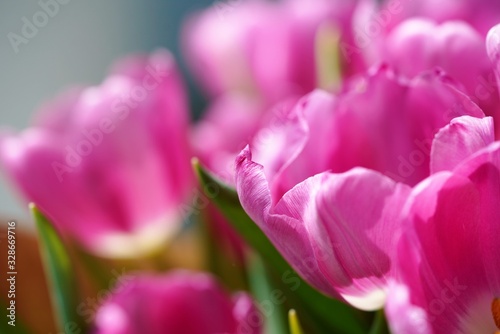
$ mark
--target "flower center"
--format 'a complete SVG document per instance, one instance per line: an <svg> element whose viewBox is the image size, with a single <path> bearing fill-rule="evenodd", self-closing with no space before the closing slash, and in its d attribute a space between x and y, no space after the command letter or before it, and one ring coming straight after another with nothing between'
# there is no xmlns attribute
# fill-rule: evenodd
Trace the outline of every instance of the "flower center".
<svg viewBox="0 0 500 334"><path fill-rule="evenodd" d="M494 298L491 305L491 310L495 324L496 324L498 330L494 332L496 333L494 334L500 334L500 298Z"/></svg>

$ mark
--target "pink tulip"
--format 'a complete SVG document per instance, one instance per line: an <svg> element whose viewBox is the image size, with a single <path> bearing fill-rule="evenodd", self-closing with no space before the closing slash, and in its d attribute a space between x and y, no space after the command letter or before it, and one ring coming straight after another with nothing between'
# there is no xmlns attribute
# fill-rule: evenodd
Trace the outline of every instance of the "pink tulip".
<svg viewBox="0 0 500 334"><path fill-rule="evenodd" d="M500 23L491 29L488 33L486 40L486 46L488 55L492 63L496 79L496 85L492 82L492 86L496 86L497 91L500 91L500 37ZM500 139L500 117L495 119L496 131L496 137ZM497 112L500 108L500 102L497 106Z"/></svg>
<svg viewBox="0 0 500 334"><path fill-rule="evenodd" d="M486 46L488 54L493 64L495 70L495 74L498 76L500 72L500 23L491 29L488 33L486 40Z"/></svg>
<svg viewBox="0 0 500 334"><path fill-rule="evenodd" d="M226 94L215 99L207 110L203 118L193 128L191 139L193 148L195 154L202 162L206 166L225 181L231 183L233 182L234 157L239 153L258 130L265 116L263 114L265 110L262 104L253 99L241 94Z"/></svg>
<svg viewBox="0 0 500 334"><path fill-rule="evenodd" d="M256 101L241 94L227 94L221 96L214 101L202 120L195 125L192 134L192 144L195 156L197 156L205 167L226 183L234 185L234 160L237 155L255 135L259 128L270 122L273 116L293 104L295 99L286 100L267 111ZM221 246L227 245L225 249L235 256L239 263L244 263L244 257L245 245L243 241L221 214L211 203L207 211L211 230Z"/></svg>
<svg viewBox="0 0 500 334"><path fill-rule="evenodd" d="M381 68L338 97L317 90L299 102L296 107L266 130L272 135L244 150L236 160L236 186L242 206L288 261L307 281L324 293L346 301L359 308L371 310L381 307L385 300L385 291L388 280L394 273L395 239L399 226L399 212L411 188L406 184L413 185L429 175L429 154L431 141L437 131L455 116L465 114L482 117L483 113L469 98L454 88L438 73L427 73L407 82L396 76L388 68Z"/></svg>
<svg viewBox="0 0 500 334"><path fill-rule="evenodd" d="M247 294L241 293L232 298L228 295L210 275L202 273L191 273L178 271L160 276L137 276L114 292L98 310L95 320L95 334L130 334L149 333L153 334L172 333L197 334L256 334L261 333L262 317Z"/></svg>
<svg viewBox="0 0 500 334"><path fill-rule="evenodd" d="M437 24L427 19L418 18L406 20L394 28L381 43L380 48L375 54L375 62L385 62L395 69L402 75L413 77L423 71L432 69L436 67L441 68L448 75L460 83L463 87L463 91L468 95L484 110L487 115L498 116L500 103L493 68L487 54L484 39L474 28L462 21L447 21L441 24Z"/></svg>
<svg viewBox="0 0 500 334"><path fill-rule="evenodd" d="M282 114L290 109L299 98L292 98L286 99L266 110L264 105L249 97L239 94L226 94L214 100L213 104L209 107L203 119L195 125L192 134L192 144L195 154L209 169L223 180L230 184L234 184L234 159L243 148L251 141L261 128L266 127Z"/></svg>
<svg viewBox="0 0 500 334"><path fill-rule="evenodd" d="M317 83L315 53L316 36L320 26L326 24L335 25L345 39L349 40L351 16L357 1L306 0L284 0L276 2L259 0L218 1L209 9L191 18L186 25L184 36L185 53L189 63L205 89L213 97L229 91L237 91L262 97L265 101L278 102L281 98L293 95L301 95L309 92L315 88Z"/></svg>
<svg viewBox="0 0 500 334"><path fill-rule="evenodd" d="M163 244L180 226L183 218L179 206L190 196L192 180L187 141L188 112L184 90L171 55L165 51L159 51L147 56L130 57L118 63L113 72L99 87L91 87L65 95L52 104L45 106L32 126L19 134L4 135L0 143L0 159L6 173L28 201L36 203L51 219L60 231L74 238L93 252L107 256L126 257L144 254Z"/></svg>
<svg viewBox="0 0 500 334"><path fill-rule="evenodd" d="M234 183L234 158L256 133L258 128L269 122L282 107L283 103L287 104L315 88L318 84L316 52L319 31L330 24L332 29L338 29L342 40L350 40L350 20L357 0L284 0L276 2L264 0L233 0L229 1L217 1L208 9L191 17L185 26L183 42L187 61L203 88L212 98L209 108L194 129L192 138L195 154L207 168L227 182ZM220 236L233 234L219 214L211 215ZM228 238L241 254L241 243L235 242L238 238ZM343 70L347 71L357 65L355 61Z"/></svg>
<svg viewBox="0 0 500 334"><path fill-rule="evenodd" d="M380 2L372 0L365 0L363 3L364 10L363 17L359 19L359 25L355 28L368 34L368 30L374 31L389 31L400 23L409 18L416 17L424 17L440 23L447 21L457 20L464 21L471 25L484 37L489 29L500 21L500 2L493 0L444 0L440 1L430 0L422 0L418 1L408 0L385 0ZM377 23L379 29L374 28L368 29L368 25L375 26Z"/></svg>
<svg viewBox="0 0 500 334"><path fill-rule="evenodd" d="M404 75L412 76L437 66L463 85L463 89L487 114L498 118L500 103L492 68L487 59L484 44L484 39L489 29L500 20L500 2L487 0L447 0L443 1L425 0L421 1L403 0L392 0L384 1L379 5L377 1L367 0L361 2L353 20L354 44L342 44L342 51L346 56L363 54L367 66L380 62L388 63Z"/></svg>
<svg viewBox="0 0 500 334"><path fill-rule="evenodd" d="M500 142L495 142L492 118L476 119L462 116L440 131L433 145L432 156L437 172L415 187L409 196L402 213L406 220L403 224L404 231L399 244L397 265L401 268L398 277L391 285L386 311L393 333L497 333L500 329L500 261L497 238L500 233L500 212L498 208L500 201Z"/></svg>

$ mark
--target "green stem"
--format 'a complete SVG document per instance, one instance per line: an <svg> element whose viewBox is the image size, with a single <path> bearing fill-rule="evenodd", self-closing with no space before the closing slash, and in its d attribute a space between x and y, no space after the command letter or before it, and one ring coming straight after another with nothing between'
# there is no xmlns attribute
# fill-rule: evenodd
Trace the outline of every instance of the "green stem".
<svg viewBox="0 0 500 334"><path fill-rule="evenodd" d="M369 334L386 334L390 333L387 323L384 311L385 310L381 309L376 312Z"/></svg>

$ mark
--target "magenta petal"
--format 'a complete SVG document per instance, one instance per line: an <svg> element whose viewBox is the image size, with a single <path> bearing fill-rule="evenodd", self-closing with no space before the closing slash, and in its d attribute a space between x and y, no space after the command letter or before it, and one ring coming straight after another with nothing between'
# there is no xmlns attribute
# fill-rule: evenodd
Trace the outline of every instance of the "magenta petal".
<svg viewBox="0 0 500 334"><path fill-rule="evenodd" d="M245 210L269 238L280 252L301 276L321 291L330 295L344 300L359 308L370 310L379 308L384 304L386 279L392 274L395 243L394 238L399 232L398 218L399 212L409 191L408 187L376 172L360 168L341 174L322 173L307 179L290 190L276 203L272 202L268 183L264 174L263 167L251 161L250 151L246 148L237 159L236 182L240 200Z"/></svg>
<svg viewBox="0 0 500 334"><path fill-rule="evenodd" d="M409 287L402 284L391 282L389 285L387 300L387 304L385 311L390 327L391 333L396 334L432 334L432 332L425 310L411 303Z"/></svg>
<svg viewBox="0 0 500 334"><path fill-rule="evenodd" d="M395 247L400 227L399 214L410 188L376 172L360 168L356 168L348 172L340 174L331 174L318 185L318 193L316 197L317 216L304 218L320 269L342 296L353 306L367 310L372 310L382 307L385 300L385 287L388 279L394 272Z"/></svg>
<svg viewBox="0 0 500 334"><path fill-rule="evenodd" d="M191 144L195 154L205 166L219 177L228 183L234 183L234 158L246 145L249 139L254 135L262 121L262 115L265 108L261 103L242 94L230 93L221 96L213 100L200 121L193 127L191 135Z"/></svg>
<svg viewBox="0 0 500 334"><path fill-rule="evenodd" d="M452 78L458 81L461 85L461 89L490 116L496 116L498 112L499 97L494 82L495 78L493 70L484 45L484 37L476 31L473 27L462 21L446 21L440 24L424 18L412 18L404 21L392 30L381 44L380 51L375 53L378 62L385 62L395 69L402 75L412 78L424 71L439 68Z"/></svg>
<svg viewBox="0 0 500 334"><path fill-rule="evenodd" d="M493 64L497 76L500 69L500 23L490 29L486 38L486 47L489 57Z"/></svg>
<svg viewBox="0 0 500 334"><path fill-rule="evenodd" d="M260 315L259 310L254 303L250 295L246 293L239 293L233 297L233 301L234 305L233 310L233 315L235 319L238 324L237 330L237 334L257 334L261 333L261 329L257 326L254 325L259 322L262 316Z"/></svg>
<svg viewBox="0 0 500 334"><path fill-rule="evenodd" d="M307 237L307 232L304 225L296 219L301 218L299 214L280 215L271 213L272 207L272 201L268 183L264 174L262 166L252 161L250 152L247 147L238 157L236 163L236 185L241 204L247 213L273 243L289 263L311 283L320 290L330 294L337 295L320 272L314 260L314 253L311 245ZM307 196L310 191L302 183L295 194ZM312 199L299 198L296 202L298 206L305 207Z"/></svg>
<svg viewBox="0 0 500 334"><path fill-rule="evenodd" d="M474 186L467 178L454 175L448 172L441 172L431 176L414 188L405 214L408 218L409 228L403 236L398 250L402 281L408 288L411 294L409 303L426 310L428 321L434 332L458 332L460 325L460 318L465 316L468 304L481 294L485 284L485 273L482 265L478 260L479 255L477 246L480 241L477 227L480 223L478 216L478 193ZM454 287L450 292L450 287Z"/></svg>
<svg viewBox="0 0 500 334"><path fill-rule="evenodd" d="M473 254L479 255L477 246L481 239L479 227L483 225L479 214L480 193L475 185L468 178L447 172L441 172L433 175L415 187L411 194L406 214L415 231L417 237L421 246L421 258L429 263L431 271L425 273L431 277L436 277L443 280L453 273L460 273L474 279L480 279L484 273L477 259ZM475 269L472 274L471 268Z"/></svg>
<svg viewBox="0 0 500 334"><path fill-rule="evenodd" d="M252 144L253 161L265 166L265 173L270 185L273 200L277 201L286 191L290 190L293 186L311 176L329 169L328 163L330 158L329 153L335 145L336 140L332 136L335 115L332 111L336 98L324 91L317 90L300 99L293 108L276 110L277 114L273 117L268 126L264 127L255 137Z"/></svg>
<svg viewBox="0 0 500 334"><path fill-rule="evenodd" d="M403 22L392 31L385 42L384 55L380 55L382 61L386 61L407 76L414 77L422 71L429 70L435 67L441 68L449 75L465 85L470 96L474 95L476 87L480 84L478 77L491 73L491 69L484 45L484 38L472 27L462 21L448 21L438 25L434 21L421 18L413 18Z"/></svg>
<svg viewBox="0 0 500 334"><path fill-rule="evenodd" d="M354 167L363 167L375 170L385 174L397 181L413 185L420 181L429 174L430 148L435 133L455 117L465 115L484 117L484 113L465 95L456 89L441 72L424 73L409 81L405 81L389 68L382 66L358 82L359 86L336 96L323 91L317 90L302 98L292 109L277 116L275 122L261 130L251 146L255 162L265 166L264 171L269 182L273 200L276 201L295 185L311 176L325 171L344 172ZM268 140L260 140L261 136Z"/></svg>
<svg viewBox="0 0 500 334"><path fill-rule="evenodd" d="M401 300L397 288L389 293L395 295L389 298L388 310L390 318L397 315L398 302L408 309L416 308L425 311L427 315L419 321L425 321L432 329L432 333L486 333L495 332L495 327L491 313L491 301L500 293L500 261L497 255L497 237L500 233L500 214L497 209L500 202L500 143L493 143L463 162L452 172L440 172L432 175L414 188L405 207L404 215L407 219L406 229L398 248L400 273L399 279L409 295ZM405 321L396 319L395 326L403 326Z"/></svg>
<svg viewBox="0 0 500 334"><path fill-rule="evenodd" d="M495 140L493 120L490 116L482 119L467 116L463 116L454 119L437 133L433 142L431 152L431 173L446 170L452 170L461 162L481 149L487 146Z"/></svg>
<svg viewBox="0 0 500 334"><path fill-rule="evenodd" d="M352 43L351 20L357 1L334 0L286 1L273 2L273 1L252 0L233 3L215 3L210 8L191 17L183 29L183 48L189 65L205 90L214 97L232 90L258 96L271 103L293 95L302 95L314 89L317 84L315 54L317 32L322 25L332 25L339 29L343 43ZM360 60L358 51L354 64L344 64L345 72L352 72Z"/></svg>
<svg viewBox="0 0 500 334"><path fill-rule="evenodd" d="M192 273L181 271L174 271L168 274L155 276L145 275L133 277L126 277L99 309L96 315L95 326L95 334L132 334L149 333L153 334L172 333L199 334L217 334L222 333L235 334L246 333L257 334L262 331L249 315L255 316L256 309L250 297L242 292L233 301L212 276L202 273Z"/></svg>
<svg viewBox="0 0 500 334"><path fill-rule="evenodd" d="M477 233L479 234L478 252L487 272L487 280L492 291L495 295L500 295L500 258L497 253L498 243L498 235L500 235L500 211L497 209L500 202L500 142L495 142L455 169L454 173L466 176L473 182L477 188L479 193L478 209L478 216L477 218L480 222Z"/></svg>
<svg viewBox="0 0 500 334"><path fill-rule="evenodd" d="M106 223L107 219L103 211L93 210L93 203L76 191L81 186L76 178L67 178L65 182L61 182L56 172L57 168L68 169L68 167L57 162L64 161L65 152L64 147L60 147L60 138L43 129L31 128L16 136L4 136L0 141L0 153L3 172L10 176L13 182L27 199L36 203L54 222L59 229L65 232L78 234L81 239L89 241L89 247L97 246L96 239L120 228L119 225ZM80 224L82 215L86 217L86 228L82 228Z"/></svg>
<svg viewBox="0 0 500 334"><path fill-rule="evenodd" d="M382 9L375 5L372 9L378 11L366 14L382 16L382 13L392 14L387 22L382 28L386 31L393 29L395 25L411 17L422 17L430 19L439 23L449 21L465 21L474 27L483 37L491 27L499 21L500 11L500 3L494 0L463 0L459 1L451 0L444 0L440 1L430 0L422 0L417 2L412 0L401 0L396 2L392 1L383 2ZM369 17L364 18L369 20Z"/></svg>

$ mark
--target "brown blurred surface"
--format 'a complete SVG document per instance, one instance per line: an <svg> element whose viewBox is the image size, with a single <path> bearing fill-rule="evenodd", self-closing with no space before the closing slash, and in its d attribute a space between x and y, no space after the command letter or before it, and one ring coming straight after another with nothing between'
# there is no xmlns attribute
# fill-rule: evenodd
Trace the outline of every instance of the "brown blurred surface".
<svg viewBox="0 0 500 334"><path fill-rule="evenodd" d="M16 221L15 236L15 255L16 265L15 272L17 272L15 283L15 288L16 322L19 321L25 324L31 333L57 333L52 312L49 294L39 253L35 232L27 230L22 227L24 223ZM7 272L10 271L7 264L8 249L7 226L9 219L0 218L0 277L2 284L0 284L0 300L2 304L2 308L8 305L10 301L8 297L9 285L7 281ZM8 321L4 311L1 321Z"/></svg>

